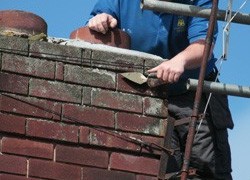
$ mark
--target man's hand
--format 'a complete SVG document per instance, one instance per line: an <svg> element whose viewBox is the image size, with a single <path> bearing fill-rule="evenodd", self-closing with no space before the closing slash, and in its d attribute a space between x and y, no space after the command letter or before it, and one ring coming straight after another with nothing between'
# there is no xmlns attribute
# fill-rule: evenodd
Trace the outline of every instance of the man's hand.
<svg viewBox="0 0 250 180"><path fill-rule="evenodd" d="M153 68L147 71L150 73L155 73L157 74L157 78L161 79L167 83L173 83L178 81L180 77L184 72L186 70L195 69L199 67L200 67L202 60L205 44L205 40L200 40L191 44L184 50L171 59L162 63L154 68Z"/></svg>
<svg viewBox="0 0 250 180"><path fill-rule="evenodd" d="M166 82L168 83L172 83L177 82L184 71L184 66L183 61L180 61L172 59L173 60L166 61L155 67L147 71L150 73L155 73L157 74L157 78L161 79Z"/></svg>
<svg viewBox="0 0 250 180"><path fill-rule="evenodd" d="M104 13L100 14L99 14L90 19L88 25L89 28L96 31L101 33L106 34L110 27L111 28L115 28L117 25L117 20L112 16L108 14Z"/></svg>

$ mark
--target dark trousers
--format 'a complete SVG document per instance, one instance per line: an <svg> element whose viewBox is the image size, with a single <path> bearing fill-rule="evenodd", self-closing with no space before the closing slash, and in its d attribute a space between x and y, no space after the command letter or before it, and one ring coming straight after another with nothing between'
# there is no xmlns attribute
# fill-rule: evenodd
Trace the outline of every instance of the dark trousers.
<svg viewBox="0 0 250 180"><path fill-rule="evenodd" d="M220 118L224 117L225 120L221 119L219 120L223 122L229 122L225 119L231 116L231 115L227 107L228 105L226 100L225 103L220 103L212 102L219 100L219 102L223 102L218 98L223 96L217 95L218 97L215 98L210 102L213 107L207 110L206 117L202 122L197 134L195 136L194 142L192 148L190 167L196 168L200 178L195 179L212 179L231 180L231 156L230 149L228 141L228 134L227 130L226 125L219 127L215 126L214 121L218 119L213 119L215 116ZM182 118L191 117L192 112L195 93L193 92L187 92L181 95L168 97L168 104L169 112L170 116L177 120ZM180 171L182 166L183 158L188 131L189 125L185 124L176 127L173 134L172 148L180 150L175 152L174 158L170 168L167 172L174 171ZM203 113L207 101L206 99L206 95L203 95L200 105L200 113ZM230 114L227 116L222 116L228 113ZM201 121L197 121L197 127L200 122ZM222 112L225 110L229 112ZM215 113L210 111L216 111ZM231 119L229 120L231 123Z"/></svg>

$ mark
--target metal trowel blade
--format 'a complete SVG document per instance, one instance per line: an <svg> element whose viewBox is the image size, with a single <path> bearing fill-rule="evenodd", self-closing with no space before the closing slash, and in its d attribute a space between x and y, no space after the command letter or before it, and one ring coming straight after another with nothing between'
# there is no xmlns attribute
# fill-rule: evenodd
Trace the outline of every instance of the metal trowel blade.
<svg viewBox="0 0 250 180"><path fill-rule="evenodd" d="M146 83L148 78L143 75L142 73L136 72L127 72L125 73L121 73L122 76L131 81L138 84L142 84Z"/></svg>

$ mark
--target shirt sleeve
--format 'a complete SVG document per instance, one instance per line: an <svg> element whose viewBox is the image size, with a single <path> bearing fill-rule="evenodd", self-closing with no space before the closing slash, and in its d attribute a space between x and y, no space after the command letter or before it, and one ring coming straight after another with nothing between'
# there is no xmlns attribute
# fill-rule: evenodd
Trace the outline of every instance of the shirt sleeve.
<svg viewBox="0 0 250 180"><path fill-rule="evenodd" d="M190 17L189 21L188 30L188 38L190 43L192 43L198 40L205 39L207 34L209 23L209 19L203 18L194 17ZM211 8L212 6L212 0L195 0L194 5L197 6L205 8ZM217 37L218 31L218 25L216 22L215 29L213 39L214 44L215 42Z"/></svg>
<svg viewBox="0 0 250 180"><path fill-rule="evenodd" d="M112 16L118 20L119 20L119 6L120 0L98 0L90 14L89 20L90 19L96 15L98 14L105 13L112 15ZM86 25L88 23L87 21Z"/></svg>

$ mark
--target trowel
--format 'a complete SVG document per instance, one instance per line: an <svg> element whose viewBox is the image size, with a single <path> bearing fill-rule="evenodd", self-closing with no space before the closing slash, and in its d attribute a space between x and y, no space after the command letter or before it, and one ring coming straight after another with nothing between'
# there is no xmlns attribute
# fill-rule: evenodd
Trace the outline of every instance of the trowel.
<svg viewBox="0 0 250 180"><path fill-rule="evenodd" d="M203 92L210 93L214 93L225 94L233 96L245 97L249 98L250 96L250 87L244 86L235 85L216 82L207 81L203 81ZM156 74L154 73L149 74L147 77L141 73L137 72L128 72L124 73L121 73L122 76L131 81L138 84L142 84L147 83L149 87L153 88L167 83L162 80L157 78ZM186 83L184 85L183 90L185 91L189 90L190 91L196 91L196 90L198 86L198 80L196 79L188 79Z"/></svg>
<svg viewBox="0 0 250 180"><path fill-rule="evenodd" d="M137 84L142 84L147 83L148 86L152 88L155 87L165 84L167 83L162 80L157 78L156 74L154 73L149 74L147 77L143 74L139 72L128 72L124 73L121 73L122 76L131 81Z"/></svg>

